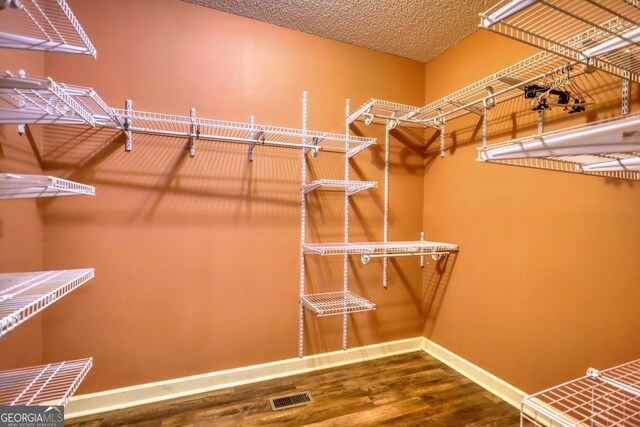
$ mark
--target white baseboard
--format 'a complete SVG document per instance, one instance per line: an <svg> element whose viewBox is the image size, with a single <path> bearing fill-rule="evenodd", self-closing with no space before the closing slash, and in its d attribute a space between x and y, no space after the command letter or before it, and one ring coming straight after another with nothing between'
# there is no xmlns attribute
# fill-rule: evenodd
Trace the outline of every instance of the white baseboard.
<svg viewBox="0 0 640 427"><path fill-rule="evenodd" d="M156 402L172 399L229 387L344 365L416 351L420 351L423 347L422 337L395 341L309 356L221 371L116 389L73 397L65 408L65 419L69 419Z"/></svg>
<svg viewBox="0 0 640 427"><path fill-rule="evenodd" d="M423 350L427 353L455 370L500 398L520 410L521 403L526 394L521 390L506 382L487 371L479 367L430 340L423 338Z"/></svg>

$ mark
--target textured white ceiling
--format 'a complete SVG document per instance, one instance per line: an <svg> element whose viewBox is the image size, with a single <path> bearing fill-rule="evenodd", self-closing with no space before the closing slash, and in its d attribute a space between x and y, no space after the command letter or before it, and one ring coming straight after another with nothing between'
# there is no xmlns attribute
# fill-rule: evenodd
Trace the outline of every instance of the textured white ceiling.
<svg viewBox="0 0 640 427"><path fill-rule="evenodd" d="M230 0L183 0L188 2L320 36L424 62L434 57L473 32L477 27L479 21L478 14L494 4L498 0Z"/></svg>

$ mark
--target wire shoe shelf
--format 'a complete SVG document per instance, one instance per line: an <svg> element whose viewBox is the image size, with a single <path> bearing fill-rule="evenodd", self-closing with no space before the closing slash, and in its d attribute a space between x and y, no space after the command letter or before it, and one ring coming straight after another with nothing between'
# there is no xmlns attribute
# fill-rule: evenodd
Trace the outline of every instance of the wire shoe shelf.
<svg viewBox="0 0 640 427"><path fill-rule="evenodd" d="M640 20L640 9L636 0L502 0L481 15L481 27L567 58L618 76L640 82L640 31L638 27ZM579 38L574 35L582 34Z"/></svg>
<svg viewBox="0 0 640 427"><path fill-rule="evenodd" d="M20 0L21 8L8 7L0 12L0 47L55 52L82 54L90 55L96 57L96 50L69 7L65 0Z"/></svg>
<svg viewBox="0 0 640 427"><path fill-rule="evenodd" d="M71 181L50 176L11 174L0 174L0 199L9 199L77 195L95 195L95 187Z"/></svg>
<svg viewBox="0 0 640 427"><path fill-rule="evenodd" d="M319 317L324 316L337 315L375 310L375 304L349 291L342 291L340 292L333 292L313 294L306 294L301 296L301 304L318 315Z"/></svg>
<svg viewBox="0 0 640 427"><path fill-rule="evenodd" d="M304 193L306 194L315 190L344 190L349 197L357 193L368 189L377 187L377 183L370 181L359 181L333 180L321 179L319 180L315 180L309 183L304 186Z"/></svg>
<svg viewBox="0 0 640 427"><path fill-rule="evenodd" d="M76 269L72 270L49 271L20 273L6 273L0 274L0 338L33 316L71 292L94 277L94 269Z"/></svg>
<svg viewBox="0 0 640 427"><path fill-rule="evenodd" d="M589 369L586 376L568 382L532 395L525 398L522 404L521 419L521 426L526 419L537 426L564 427L584 426L595 427L615 426L626 427L640 426L640 359L603 371Z"/></svg>
<svg viewBox="0 0 640 427"><path fill-rule="evenodd" d="M0 405L8 406L45 404L50 405L65 405L78 388L93 364L92 358L84 359L0 372Z"/></svg>

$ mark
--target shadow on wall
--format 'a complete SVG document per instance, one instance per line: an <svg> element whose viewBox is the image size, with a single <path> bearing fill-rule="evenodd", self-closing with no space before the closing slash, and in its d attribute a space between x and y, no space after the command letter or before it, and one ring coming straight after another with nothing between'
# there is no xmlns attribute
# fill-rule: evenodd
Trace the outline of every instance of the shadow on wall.
<svg viewBox="0 0 640 427"><path fill-rule="evenodd" d="M445 293L455 266L458 255L458 252L452 252L448 256L442 257L438 260L429 262L425 267L423 273L423 292L421 298L422 305L421 310L423 315L422 322L422 332L424 337L430 338L436 323L439 311L443 301Z"/></svg>

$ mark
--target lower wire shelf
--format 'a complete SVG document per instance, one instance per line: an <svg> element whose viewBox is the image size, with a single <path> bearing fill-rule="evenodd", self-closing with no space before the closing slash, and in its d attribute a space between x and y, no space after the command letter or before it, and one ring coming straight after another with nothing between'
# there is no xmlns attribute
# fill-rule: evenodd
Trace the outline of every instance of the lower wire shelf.
<svg viewBox="0 0 640 427"><path fill-rule="evenodd" d="M0 199L7 199L28 198L58 196L77 195L95 195L95 187L71 181L50 176L36 175L8 174L0 174Z"/></svg>
<svg viewBox="0 0 640 427"><path fill-rule="evenodd" d="M522 405L521 419L531 421L535 426L563 427L586 426L600 427L609 426L640 426L640 359L603 371L589 369L586 376L568 382L524 398Z"/></svg>
<svg viewBox="0 0 640 427"><path fill-rule="evenodd" d="M376 305L368 300L349 291L334 292L302 295L300 299L302 305L314 312L319 316L326 316L369 311L375 310Z"/></svg>
<svg viewBox="0 0 640 427"><path fill-rule="evenodd" d="M377 182L367 181L359 181L337 180L319 179L321 180L316 180L304 185L304 193L306 194L314 190L343 190L350 196L367 189L373 188L377 186Z"/></svg>
<svg viewBox="0 0 640 427"><path fill-rule="evenodd" d="M304 254L329 255L358 254L413 253L420 255L427 255L434 252L457 251L459 247L455 244L426 241L399 241L395 242L374 242L324 243L311 243L302 245Z"/></svg>
<svg viewBox="0 0 640 427"><path fill-rule="evenodd" d="M6 406L47 404L52 405L65 405L77 389L93 365L93 358L77 360L0 372L0 405Z"/></svg>
<svg viewBox="0 0 640 427"><path fill-rule="evenodd" d="M33 316L94 277L94 269L76 269L70 270L34 272L18 273L8 273L0 274L0 338Z"/></svg>

